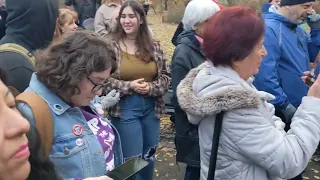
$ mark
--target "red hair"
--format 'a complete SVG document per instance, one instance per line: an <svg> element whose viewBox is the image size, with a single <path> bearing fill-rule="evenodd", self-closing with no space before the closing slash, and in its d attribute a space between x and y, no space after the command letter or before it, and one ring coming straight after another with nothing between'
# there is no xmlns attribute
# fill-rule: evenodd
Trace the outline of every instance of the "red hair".
<svg viewBox="0 0 320 180"><path fill-rule="evenodd" d="M203 46L204 52L209 60L212 61L214 65L227 65L231 66L232 62L235 61L242 60L248 56L264 34L264 22L260 16L251 8L247 7L235 6L222 9L209 20L206 25L204 34L203 39L204 39Z"/></svg>

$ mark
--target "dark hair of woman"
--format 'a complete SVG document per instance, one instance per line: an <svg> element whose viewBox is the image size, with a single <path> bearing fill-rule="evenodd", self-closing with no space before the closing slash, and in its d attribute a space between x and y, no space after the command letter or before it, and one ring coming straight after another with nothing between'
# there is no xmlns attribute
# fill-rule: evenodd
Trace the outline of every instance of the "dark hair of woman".
<svg viewBox="0 0 320 180"><path fill-rule="evenodd" d="M56 172L53 164L50 160L50 159L45 157L43 152L41 149L41 145L40 136L35 128L36 127L30 126L30 130L27 134L29 145L30 152L29 161L31 166L31 170L27 180L36 180L40 179L51 180L58 180L59 178ZM7 84L7 76L5 71L1 69L0 70L0 79L6 86Z"/></svg>
<svg viewBox="0 0 320 180"><path fill-rule="evenodd" d="M122 4L121 9L120 7L119 17L117 21L117 24L115 32L116 32L115 36L115 40L118 42L122 40L126 37L126 34L120 22L122 12L123 12L124 8L129 7L131 7L133 11L137 18L140 17L140 22L143 22L140 25L139 31L137 35L136 44L137 49L136 54L137 56L141 57L144 61L148 62L154 60L155 60L154 51L154 40L151 35L148 27L148 23L142 6L141 3L135 0L128 0Z"/></svg>
<svg viewBox="0 0 320 180"><path fill-rule="evenodd" d="M31 170L27 180L35 180L39 179L52 180L58 180L60 179L57 174L55 170L54 164L50 161L50 159L44 156L44 153L41 147L41 141L40 136L35 127L31 125L30 130L27 134L27 135L29 142L30 155L29 160L31 166Z"/></svg>
<svg viewBox="0 0 320 180"><path fill-rule="evenodd" d="M116 57L112 45L95 33L85 30L77 30L77 31L66 33L61 38L54 42L45 50L36 52L36 56L38 60L36 63L36 70L39 81L46 85L51 90L59 96L63 96L63 99L68 103L70 97L81 92L78 86L82 80L93 72L101 72L111 68L111 74L116 68Z"/></svg>

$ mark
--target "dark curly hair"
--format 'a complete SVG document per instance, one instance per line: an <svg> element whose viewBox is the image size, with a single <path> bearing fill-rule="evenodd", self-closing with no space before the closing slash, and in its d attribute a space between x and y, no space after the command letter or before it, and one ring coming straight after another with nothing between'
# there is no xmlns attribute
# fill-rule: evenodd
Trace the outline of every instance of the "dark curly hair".
<svg viewBox="0 0 320 180"><path fill-rule="evenodd" d="M37 76L40 82L41 82L58 95L65 98L69 98L74 95L80 93L78 86L81 80L82 80L93 72L102 72L112 67L111 74L116 68L116 56L111 43L97 35L96 33L85 30L78 30L74 32L67 33L59 39L51 44L47 49L39 51L35 53L37 58L36 67ZM69 101L69 99L65 99L63 100Z"/></svg>

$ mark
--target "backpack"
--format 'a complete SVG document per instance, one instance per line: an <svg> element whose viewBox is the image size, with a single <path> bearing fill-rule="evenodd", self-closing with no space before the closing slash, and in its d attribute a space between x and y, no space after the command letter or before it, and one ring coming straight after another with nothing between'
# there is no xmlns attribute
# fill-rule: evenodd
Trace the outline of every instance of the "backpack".
<svg viewBox="0 0 320 180"><path fill-rule="evenodd" d="M23 103L27 104L30 108L34 117L36 125L36 128L39 133L41 141L42 149L43 152L46 157L49 157L52 148L53 130L53 121L51 112L47 102L42 99L38 94L31 92L26 92L20 93L18 90L11 86L8 86L9 89L16 99L17 103ZM30 62L34 67L36 59L33 54L23 47L17 44L11 43L0 45L0 52L13 52L19 54L23 56L30 61Z"/></svg>

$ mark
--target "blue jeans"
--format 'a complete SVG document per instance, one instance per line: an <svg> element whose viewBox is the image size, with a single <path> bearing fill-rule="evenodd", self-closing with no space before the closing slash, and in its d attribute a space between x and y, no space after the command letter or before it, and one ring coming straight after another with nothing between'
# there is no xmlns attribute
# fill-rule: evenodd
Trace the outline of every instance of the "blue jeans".
<svg viewBox="0 0 320 180"><path fill-rule="evenodd" d="M199 180L200 178L200 168L198 167L187 166L186 168L184 180Z"/></svg>
<svg viewBox="0 0 320 180"><path fill-rule="evenodd" d="M154 157L159 141L159 137L160 123L159 119L155 117L155 98L151 97L145 97L141 95L134 93L134 94L122 97L120 100L120 118L111 118L112 124L116 127L119 132L122 144L123 155L126 160L135 157L140 156L149 162L148 166L142 170L131 179L136 180L153 180L154 164Z"/></svg>

